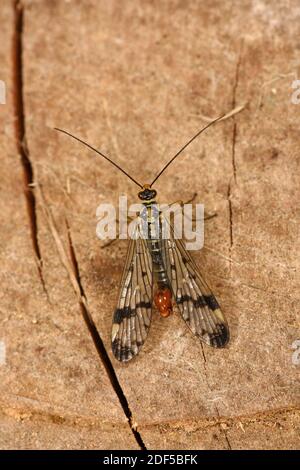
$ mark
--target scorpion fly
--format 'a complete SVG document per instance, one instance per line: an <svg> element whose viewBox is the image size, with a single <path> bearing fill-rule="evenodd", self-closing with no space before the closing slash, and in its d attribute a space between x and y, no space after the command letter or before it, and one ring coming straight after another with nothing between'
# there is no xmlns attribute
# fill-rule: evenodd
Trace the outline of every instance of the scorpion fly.
<svg viewBox="0 0 300 470"><path fill-rule="evenodd" d="M156 224L153 225L153 213L155 213L157 191L152 187L166 169L193 140L214 123L222 119L223 115L208 124L199 131L179 150L163 168L154 179L151 184L141 184L107 156L81 139L62 129L54 128L66 134L80 142L107 160L121 171L140 188L138 196L143 206L140 216L148 230L147 237L142 234L134 233L129 242L126 261L123 272L117 305L113 316L112 329L112 350L115 357L122 362L129 361L138 354L146 339L149 331L151 320L152 312L154 305L162 317L168 317L173 311L173 305L176 304L182 317L194 335L203 342L215 348L223 348L229 340L229 330L228 325L216 299L200 273L198 268L181 240L175 237L174 228L170 223L170 237L165 239L161 235L161 229L163 222L163 213L156 210Z"/></svg>

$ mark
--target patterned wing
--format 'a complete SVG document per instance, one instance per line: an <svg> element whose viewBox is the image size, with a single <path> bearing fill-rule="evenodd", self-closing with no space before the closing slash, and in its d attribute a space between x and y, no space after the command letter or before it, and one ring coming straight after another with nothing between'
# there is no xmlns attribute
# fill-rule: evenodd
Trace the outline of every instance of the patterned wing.
<svg viewBox="0 0 300 470"><path fill-rule="evenodd" d="M115 356L119 361L124 362L128 361L137 355L145 341L150 327L152 307L152 259L144 239L139 238L130 240L124 269L121 284L119 297L116 309L114 313L112 329L112 350Z"/></svg>
<svg viewBox="0 0 300 470"><path fill-rule="evenodd" d="M170 239L162 240L162 250L164 262L169 281L171 285L174 297L183 318L193 333L201 340L209 345L217 348L224 347L229 339L229 330L226 320L221 311L218 302L201 275L197 266L185 248L181 239L174 238L174 230L171 226Z"/></svg>

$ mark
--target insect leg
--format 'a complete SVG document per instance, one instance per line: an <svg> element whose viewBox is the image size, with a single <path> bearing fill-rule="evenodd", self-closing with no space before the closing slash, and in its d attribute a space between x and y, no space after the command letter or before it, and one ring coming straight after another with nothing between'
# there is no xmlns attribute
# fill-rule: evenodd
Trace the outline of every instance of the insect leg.
<svg viewBox="0 0 300 470"><path fill-rule="evenodd" d="M182 209L184 205L187 204L192 203L195 199L197 195L197 193L194 193L194 194L191 199L190 199L187 201L178 200L170 204L170 208L171 207L176 204L179 204ZM216 216L217 216L217 212L207 213L205 209L204 210L204 220L208 220ZM193 221L194 222L200 220L194 217L193 216L191 220L184 212L184 216L188 219ZM164 209L162 209L162 214L164 211Z"/></svg>

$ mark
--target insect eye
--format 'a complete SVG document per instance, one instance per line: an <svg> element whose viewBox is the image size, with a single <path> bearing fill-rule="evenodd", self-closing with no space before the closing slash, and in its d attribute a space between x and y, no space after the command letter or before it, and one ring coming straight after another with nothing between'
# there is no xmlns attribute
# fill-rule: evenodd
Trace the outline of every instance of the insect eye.
<svg viewBox="0 0 300 470"><path fill-rule="evenodd" d="M143 189L143 191L139 192L138 195L141 200L145 200L148 201L155 198L157 193L156 191L152 189L146 188L147 189Z"/></svg>

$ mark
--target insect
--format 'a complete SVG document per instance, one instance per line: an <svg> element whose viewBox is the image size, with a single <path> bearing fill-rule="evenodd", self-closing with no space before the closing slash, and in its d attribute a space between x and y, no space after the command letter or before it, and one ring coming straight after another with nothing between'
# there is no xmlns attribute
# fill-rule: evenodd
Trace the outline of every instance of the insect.
<svg viewBox="0 0 300 470"><path fill-rule="evenodd" d="M194 261L184 246L183 241L175 237L174 228L170 226L170 236L166 239L162 237L163 213L155 209L157 192L153 187L154 184L166 169L183 151L188 145L210 126L224 117L224 115L212 121L195 134L170 160L157 175L151 184L141 184L107 156L79 138L64 130L56 128L55 129L68 135L80 142L107 160L120 170L140 188L138 196L144 206L140 215L148 231L147 237L137 236L142 234L135 233L129 242L126 261L123 272L117 305L114 313L112 325L112 350L115 357L122 362L127 362L137 355L145 342L149 331L153 309L154 305L162 317L168 317L173 311L174 304L176 304L182 317L194 335L207 344L216 348L223 348L229 340L229 327L215 297L206 283ZM141 230L138 225L136 230Z"/></svg>

